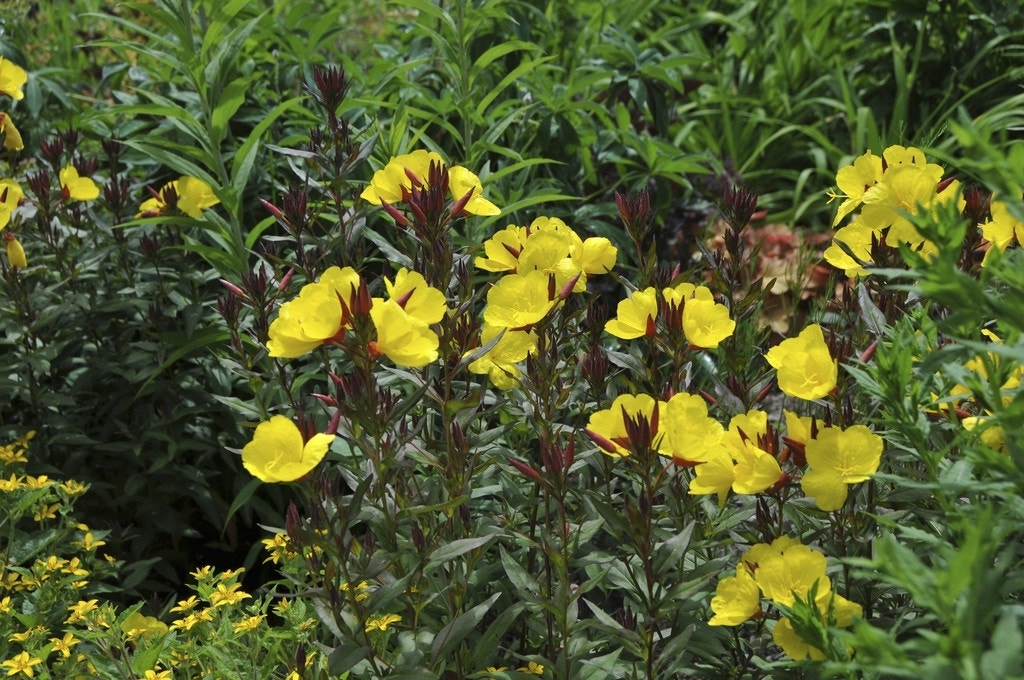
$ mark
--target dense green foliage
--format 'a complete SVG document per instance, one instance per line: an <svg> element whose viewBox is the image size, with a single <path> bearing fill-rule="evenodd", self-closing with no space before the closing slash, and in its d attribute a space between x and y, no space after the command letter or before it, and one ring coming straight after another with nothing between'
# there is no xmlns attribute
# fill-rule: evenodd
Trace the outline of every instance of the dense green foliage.
<svg viewBox="0 0 1024 680"><path fill-rule="evenodd" d="M835 172L865 152L899 144L923 148L964 183L994 192L1021 215L1024 15L998 2L717 2L474 0L400 2L159 0L128 2L40 0L0 6L0 56L28 70L24 100L4 102L24 139L25 151L3 150L0 177L17 179L28 198L5 228L25 245L27 268L4 263L0 316L0 444L35 430L27 472L87 483L74 511L122 562L119 581L90 590L126 607L142 598L165 620L190 571L207 564L248 567L246 584L266 614L268 590L307 592L320 621L315 631L262 638L262 673L300 671L288 645L311 649L309 677L478 678L491 666L529 669L492 677L528 677L531 660L555 678L904 677L947 678L1022 677L1024 409L1014 371L1024 363L1024 287L1019 246L981 266L976 252L988 205L965 220L955 209L913 223L938 249L933 258L892 249L871 277L848 280L829 267L828 282L783 291L787 324L767 327L767 240L742 256L735 236L754 218L822 234L833 226ZM886 440L881 471L836 512L824 512L792 486L717 502L685 491L695 473L652 457L647 467L607 456L585 434L590 417L622 393L660 395L705 394L718 421L762 407L781 428L781 405L840 428L868 424ZM472 266L485 241L508 224L527 225L540 215L562 218L583 237L605 237L619 249L615 268L538 325L542 341L511 392L466 369L490 348L479 339L480 313L497 278ZM325 347L293 361L267 355L268 329L283 305L332 266L353 266L377 297L400 266L424 272L455 310L439 324L441 358L421 371L351 351L371 326L349 332L345 355ZM826 554L836 591L863 607L863 619L845 629L824 625L810 602L774 605L746 629L708 626L710 599L746 547L788 534ZM425 148L477 174L501 216L455 217L441 234L406 227L359 195L391 157ZM738 324L734 335L710 350L613 339L602 330L628 292L684 282L707 285ZM258 424L277 414L295 417L305 433L337 430L327 463L302 484L262 484L244 470L239 454ZM813 320L826 328L841 365L837 391L812 403L781 396L763 354ZM60 526L32 538L38 493L1 523L4 558L23 567L73 535L69 508ZM142 210L140 204L183 175L213 186L217 204L198 213ZM780 611L828 658L822 663L791 661L772 646L769 621ZM988 416L1004 433L1007 451L999 454L959 421ZM96 200L74 200L60 180L69 165L101 186ZM269 526L299 546L273 564L260 564ZM211 677L234 677L231 663L193 651ZM750 211L737 217L735 185L757 193ZM366 622L397 610L403 621L372 633ZM707 245L724 216L724 255ZM948 393L962 386L972 397L962 410ZM773 455L792 447L775 431ZM372 584L369 601L355 597L363 580ZM812 248L798 266L822 262Z"/></svg>

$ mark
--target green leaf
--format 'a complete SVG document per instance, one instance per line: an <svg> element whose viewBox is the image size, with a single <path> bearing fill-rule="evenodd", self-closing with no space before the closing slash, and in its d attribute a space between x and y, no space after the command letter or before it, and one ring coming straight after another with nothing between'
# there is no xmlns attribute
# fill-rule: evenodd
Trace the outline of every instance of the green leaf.
<svg viewBox="0 0 1024 680"><path fill-rule="evenodd" d="M484 602L463 613L443 627L434 639L431 654L431 666L435 665L457 647L480 623L500 596L500 592L494 594Z"/></svg>
<svg viewBox="0 0 1024 680"><path fill-rule="evenodd" d="M493 542L499 536L497 531L489 535L456 540L441 546L434 551L430 556L426 565L425 570L429 571L444 563L452 560L466 553L483 547Z"/></svg>

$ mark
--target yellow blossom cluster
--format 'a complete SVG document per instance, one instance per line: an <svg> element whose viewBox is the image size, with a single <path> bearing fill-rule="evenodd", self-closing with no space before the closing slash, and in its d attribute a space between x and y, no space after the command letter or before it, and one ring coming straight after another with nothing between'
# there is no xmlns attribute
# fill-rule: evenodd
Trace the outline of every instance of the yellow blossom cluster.
<svg viewBox="0 0 1024 680"><path fill-rule="evenodd" d="M606 323L605 330L610 334L621 339L634 339L642 337L653 337L659 333L658 321L660 313L664 318L664 325L660 332L672 335L682 332L690 346L698 348L714 348L733 334L736 325L725 305L716 302L710 288L684 282L674 286L662 289L660 293L653 287L635 291L618 304L616 317Z"/></svg>
<svg viewBox="0 0 1024 680"><path fill-rule="evenodd" d="M770 544L762 543L756 544L744 553L734 575L720 580L710 606L714 614L708 624L714 626L736 626L763 614L762 598L778 605L793 607L797 600L807 602L812 599L822 617L822 624L844 627L852 625L854 618L862 616L862 606L835 593L826 571L826 559L823 554L789 537L778 537ZM796 633L789 618L784 616L776 622L773 633L774 642L790 657L797 660L808 658L821 660L825 658L823 652L805 641Z"/></svg>
<svg viewBox="0 0 1024 680"><path fill-rule="evenodd" d="M461 210L467 214L486 216L500 214L500 208L482 197L482 184L476 175L463 166L449 166L440 155L433 151L417 150L408 154L392 157L385 167L375 173L369 185L361 194L361 198L374 205L395 204L408 200L414 188L419 189L424 187L429 177L431 163L446 173L451 195L456 202L466 201Z"/></svg>
<svg viewBox="0 0 1024 680"><path fill-rule="evenodd" d="M935 245L923 238L912 223L911 216L933 214L945 203L955 201L962 212L965 204L958 180L943 180L944 169L937 164L929 163L921 149L894 145L885 149L880 158L869 151L837 172L837 189L830 196L844 199L838 209L833 225L837 225L847 216L860 209L852 223L837 230L831 246L823 253L826 261L850 276L867 275L864 265L872 263L872 243L896 246L901 243L927 256L935 251Z"/></svg>
<svg viewBox="0 0 1024 680"><path fill-rule="evenodd" d="M469 371L486 376L502 391L517 386L522 373L517 365L536 351L537 336L531 329L561 304L569 294L585 292L588 277L608 273L615 265L617 250L608 239L601 237L582 238L562 220L554 217L538 217L528 227L510 225L495 234L483 244L485 255L475 258L476 268L504 275L488 290L480 341L487 351L469 364Z"/></svg>

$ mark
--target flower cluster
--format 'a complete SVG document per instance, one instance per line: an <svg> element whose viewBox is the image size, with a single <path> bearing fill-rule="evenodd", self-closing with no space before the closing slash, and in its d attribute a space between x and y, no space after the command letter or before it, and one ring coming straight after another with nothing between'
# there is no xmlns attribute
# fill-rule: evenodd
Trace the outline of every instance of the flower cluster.
<svg viewBox="0 0 1024 680"><path fill-rule="evenodd" d="M25 196L19 184L13 179L1 178L0 183L0 232L3 232L8 263L12 268L22 269L27 267L27 258L23 247L12 231L4 231L10 222L14 211ZM23 68L0 56L0 94L8 96L15 100L21 100L24 96L22 89L28 78ZM18 151L24 149L24 143L12 117L8 113L0 112L0 133L3 137L3 147L10 151Z"/></svg>
<svg viewBox="0 0 1024 680"><path fill-rule="evenodd" d="M660 293L653 287L635 291L618 304L616 317L606 322L605 329L611 335L625 340L656 336L659 332L657 321L660 317L664 319L663 332L671 336L678 335L681 331L690 346L698 348L714 348L733 334L736 324L725 305L716 302L710 288L684 282L675 286L662 289Z"/></svg>
<svg viewBox="0 0 1024 680"><path fill-rule="evenodd" d="M427 187L431 165L445 169L448 187L454 200L461 209L454 211L474 215L488 216L500 214L500 209L482 196L482 184L476 175L463 166L448 166L440 155L433 151L417 150L410 153L391 158L385 167L375 173L369 185L361 194L361 198L374 205L391 205L402 202L408 202L414 193Z"/></svg>
<svg viewBox="0 0 1024 680"><path fill-rule="evenodd" d="M370 298L365 285L356 271L350 267L330 267L316 282L304 285L298 297L283 304L276 320L270 325L267 346L271 357L297 358L323 345L341 344L354 322L367 316L371 319L377 336L367 344L367 349L375 356L385 355L397 365L411 367L422 367L438 359L438 335L430 328L442 319L447 311L446 300L442 292L427 285L422 275L403 268L398 271L394 280L384 279L389 299Z"/></svg>
<svg viewBox="0 0 1024 680"><path fill-rule="evenodd" d="M936 213L940 205L956 200L961 211L965 204L958 180L943 179L944 169L937 164L929 163L920 149L895 145L885 149L880 158L869 151L837 172L838 191L831 194L832 198L844 198L838 209L833 225L837 225L847 216L860 209L852 223L836 231L832 245L823 253L827 262L853 276L867 275L864 265L872 263L874 258L873 248L882 245L896 246L901 243L926 255L935 251L935 245L923 238L912 223L910 217Z"/></svg>
<svg viewBox="0 0 1024 680"><path fill-rule="evenodd" d="M779 537L770 544L758 543L744 553L734 575L720 580L710 606L715 615L708 622L714 626L736 626L763 614L762 598L790 609L799 600L816 606L821 615L823 624L840 627L852 626L854 618L862 616L862 606L835 593L826 571L826 560L823 554L790 537ZM776 622L773 634L774 641L790 657L797 660L808 658L821 660L826 657L821 650L809 644L798 635L788 617L783 616Z"/></svg>
<svg viewBox="0 0 1024 680"><path fill-rule="evenodd" d="M605 237L591 237L584 240L561 219L549 217L538 217L527 227L509 225L483 244L485 256L478 256L474 262L477 269L504 274L488 291L481 332L482 346L493 344L487 351L469 364L469 371L488 375L492 383L501 390L517 386L521 372L517 365L536 350L537 336L530 330L571 294L585 291L588 277L608 273L615 265L617 250Z"/></svg>
<svg viewBox="0 0 1024 680"><path fill-rule="evenodd" d="M813 498L820 509L830 512L841 508L847 499L849 485L867 481L879 468L883 446L882 439L863 424L846 428L820 427L811 419L785 411L787 435L785 451L779 446L777 434L770 425L766 411L756 409L732 417L727 429L709 415L705 401L697 395L679 393L665 401L646 395L619 395L609 408L592 413L586 432L605 454L617 458L625 458L647 450L672 459L676 465L694 468L694 476L689 485L689 493L695 495L716 494L720 505L724 505L730 491L743 495L757 494L784 485L799 474L803 494ZM784 472L779 461L790 463L792 469Z"/></svg>

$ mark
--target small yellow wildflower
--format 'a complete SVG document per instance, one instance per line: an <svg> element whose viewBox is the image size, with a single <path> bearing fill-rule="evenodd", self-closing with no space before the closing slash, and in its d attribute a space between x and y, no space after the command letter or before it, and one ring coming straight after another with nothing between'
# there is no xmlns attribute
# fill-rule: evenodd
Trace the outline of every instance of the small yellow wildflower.
<svg viewBox="0 0 1024 680"><path fill-rule="evenodd" d="M80 642L74 635L72 632L66 632L62 638L51 638L50 641L53 645L52 650L60 653L65 658L69 658L71 654L71 647L72 647Z"/></svg>
<svg viewBox="0 0 1024 680"><path fill-rule="evenodd" d="M252 631L256 629L266 616L265 614L260 614L247 617L240 622L233 624L233 629L236 634L240 634L248 631Z"/></svg>
<svg viewBox="0 0 1024 680"><path fill-rule="evenodd" d="M98 609L97 599L87 600L81 600L77 603L67 608L73 613L66 619L65 623L73 623L86 620L86 615Z"/></svg>
<svg viewBox="0 0 1024 680"><path fill-rule="evenodd" d="M517 671L533 675L543 675L544 669L543 665L533 661L530 661L527 666L517 668Z"/></svg>
<svg viewBox="0 0 1024 680"><path fill-rule="evenodd" d="M217 585L215 592L210 593L209 600L213 607L229 606L251 597L251 595L239 590L242 584L238 583L227 584L221 583Z"/></svg>
<svg viewBox="0 0 1024 680"><path fill-rule="evenodd" d="M0 666L10 668L6 676L10 677L20 673L30 677L34 677L34 673L33 666L41 664L43 660L30 656L27 652L23 651L16 656L0 663Z"/></svg>
<svg viewBox="0 0 1024 680"><path fill-rule="evenodd" d="M183 619L176 620L171 624L170 629L174 630L178 629L188 631L201 622L208 622L213 620L212 609L205 609L200 611L191 613Z"/></svg>
<svg viewBox="0 0 1024 680"><path fill-rule="evenodd" d="M382 616L369 618L366 622L365 629L368 632L374 630L386 631L390 624L401 621L402 617L396 614L389 614Z"/></svg>
<svg viewBox="0 0 1024 680"><path fill-rule="evenodd" d="M182 612L182 613L190 611L199 603L197 596L193 595L186 599L178 601L177 606L170 609L170 612Z"/></svg>
<svg viewBox="0 0 1024 680"><path fill-rule="evenodd" d="M56 519L57 511L60 507L60 503L48 504L43 503L36 511L33 515L34 522L42 522L51 519Z"/></svg>

